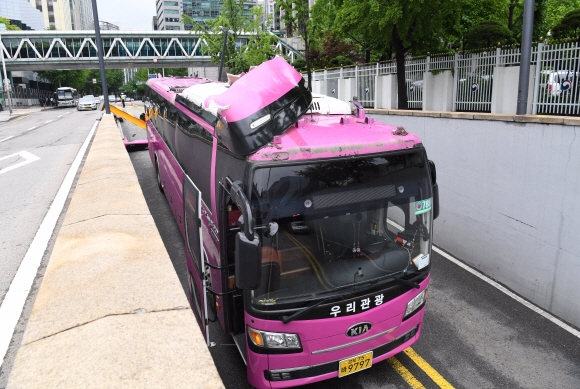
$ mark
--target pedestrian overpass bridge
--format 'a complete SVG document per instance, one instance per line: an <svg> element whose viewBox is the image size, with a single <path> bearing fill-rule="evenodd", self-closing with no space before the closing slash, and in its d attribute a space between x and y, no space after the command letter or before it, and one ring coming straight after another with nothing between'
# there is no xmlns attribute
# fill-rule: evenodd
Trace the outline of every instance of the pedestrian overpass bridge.
<svg viewBox="0 0 580 389"><path fill-rule="evenodd" d="M100 31L106 68L186 67L213 66L206 52L206 43L199 33L187 31ZM37 71L42 70L99 68L95 31L32 31L5 31L1 32L0 48L3 52L7 70L24 70ZM278 41L275 47L276 53L286 55L293 61L302 54L274 35ZM254 33L245 33L237 36L236 47L246 46Z"/></svg>

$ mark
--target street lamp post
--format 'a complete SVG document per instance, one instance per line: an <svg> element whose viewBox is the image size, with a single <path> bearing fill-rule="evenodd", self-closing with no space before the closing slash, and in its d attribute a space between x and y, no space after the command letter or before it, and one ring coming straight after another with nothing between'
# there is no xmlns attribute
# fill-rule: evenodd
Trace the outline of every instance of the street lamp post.
<svg viewBox="0 0 580 389"><path fill-rule="evenodd" d="M227 38L227 33L234 34L234 31L230 30L227 29L221 26L219 27L224 33L224 39L221 54L219 69L218 80L219 81L221 82L223 66L225 50L226 50Z"/></svg>
<svg viewBox="0 0 580 389"><path fill-rule="evenodd" d="M4 47L2 43L2 39L0 34L0 58L1 58L4 75L4 79L2 84L4 92L7 94L7 104L9 108L10 115L12 115L13 114L11 98L10 91L11 91L11 87L9 79L8 80L4 59Z"/></svg>
<svg viewBox="0 0 580 389"><path fill-rule="evenodd" d="M108 92L106 76L104 63L103 52L103 48L101 39L99 21L96 0L92 0L93 16L97 48L97 52L99 60L99 66L101 75L103 96L104 96L104 105L106 110L106 114L110 114L110 104L108 96Z"/></svg>

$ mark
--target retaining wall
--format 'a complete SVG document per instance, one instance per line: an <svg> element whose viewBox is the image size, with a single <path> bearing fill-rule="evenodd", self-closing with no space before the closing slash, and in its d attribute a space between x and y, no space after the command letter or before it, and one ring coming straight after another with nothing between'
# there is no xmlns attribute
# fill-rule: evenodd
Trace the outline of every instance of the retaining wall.
<svg viewBox="0 0 580 389"><path fill-rule="evenodd" d="M436 164L439 187L441 213L435 224L434 243L543 308L580 328L580 301L576 282L580 279L580 208L577 204L580 197L580 118L413 111L369 110L366 112L380 121L403 127L421 138L429 156Z"/></svg>

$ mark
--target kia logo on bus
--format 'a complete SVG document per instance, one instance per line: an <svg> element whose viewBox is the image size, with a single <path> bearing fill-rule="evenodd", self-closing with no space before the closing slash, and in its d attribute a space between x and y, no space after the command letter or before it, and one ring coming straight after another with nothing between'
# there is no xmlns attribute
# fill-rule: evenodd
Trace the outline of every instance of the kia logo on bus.
<svg viewBox="0 0 580 389"><path fill-rule="evenodd" d="M367 322L362 322L364 323L359 323L349 328L346 333L347 336L353 337L361 335L367 332L371 329L372 325L371 323Z"/></svg>

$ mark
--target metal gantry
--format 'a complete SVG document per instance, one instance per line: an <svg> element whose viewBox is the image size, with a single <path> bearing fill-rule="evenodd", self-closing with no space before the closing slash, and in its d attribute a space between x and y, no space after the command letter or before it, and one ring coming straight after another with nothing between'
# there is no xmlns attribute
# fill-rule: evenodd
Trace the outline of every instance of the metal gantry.
<svg viewBox="0 0 580 389"><path fill-rule="evenodd" d="M210 63L210 56L205 54L205 42L199 33L185 31L101 31L106 68L149 67L177 67L198 66ZM3 50L8 70L24 70L75 69L94 68L98 67L97 47L94 31L7 31L2 34L0 50ZM286 55L293 60L299 53L281 41L274 47L277 53ZM246 45L253 34L238 34L236 45L241 48Z"/></svg>

